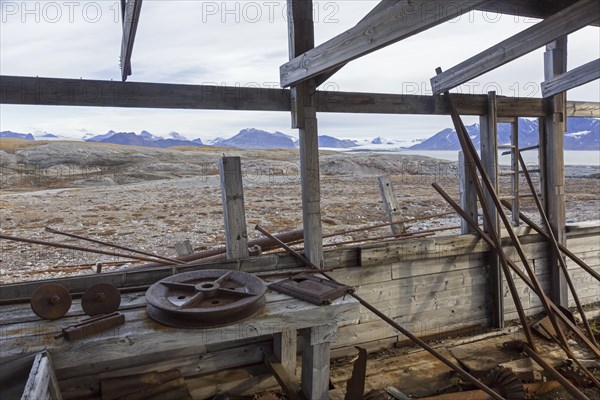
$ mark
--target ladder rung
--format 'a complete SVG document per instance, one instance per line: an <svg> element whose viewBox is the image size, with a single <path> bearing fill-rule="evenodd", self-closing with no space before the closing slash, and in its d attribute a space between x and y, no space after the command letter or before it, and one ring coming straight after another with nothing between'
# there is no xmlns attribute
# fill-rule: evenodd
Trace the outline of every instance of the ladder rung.
<svg viewBox="0 0 600 400"><path fill-rule="evenodd" d="M513 145L498 145L498 148L501 149L513 149L516 147Z"/></svg>
<svg viewBox="0 0 600 400"><path fill-rule="evenodd" d="M531 150L538 149L539 147L539 145L535 145L531 146L525 147L519 149L520 152Z"/></svg>
<svg viewBox="0 0 600 400"><path fill-rule="evenodd" d="M533 196L533 194L524 194L526 195L521 195L518 197L523 198L532 198ZM538 197L540 197L539 194Z"/></svg>
<svg viewBox="0 0 600 400"><path fill-rule="evenodd" d="M505 171L501 171L500 170L499 175L514 175L515 173L515 171L513 170L509 170Z"/></svg>
<svg viewBox="0 0 600 400"><path fill-rule="evenodd" d="M511 195L509 196L502 196L498 198L501 200L514 200L515 198L515 196Z"/></svg>
<svg viewBox="0 0 600 400"><path fill-rule="evenodd" d="M530 174L535 173L539 173L542 171L539 169L528 169L528 171ZM524 173L524 171L520 171L520 173Z"/></svg>

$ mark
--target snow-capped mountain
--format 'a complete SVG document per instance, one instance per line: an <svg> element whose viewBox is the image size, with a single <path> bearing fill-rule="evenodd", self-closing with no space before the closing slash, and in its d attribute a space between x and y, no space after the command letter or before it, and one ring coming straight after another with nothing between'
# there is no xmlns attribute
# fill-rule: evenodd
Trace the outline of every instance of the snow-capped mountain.
<svg viewBox="0 0 600 400"><path fill-rule="evenodd" d="M569 118L567 122L567 131L564 135L564 150L600 150L600 120L593 118ZM460 144L455 130L451 128L446 128L420 143L410 147L411 150L461 150ZM519 146L523 147L535 145L538 143L539 128L537 119L531 119L519 118ZM498 125L498 145L510 144L511 140L511 129L510 124L503 123ZM473 124L466 127L468 133L476 148L480 147L480 128L479 124Z"/></svg>
<svg viewBox="0 0 600 400"><path fill-rule="evenodd" d="M31 141L35 140L34 136L30 133L25 134L9 131L1 131L0 134L0 138L14 138L27 140Z"/></svg>

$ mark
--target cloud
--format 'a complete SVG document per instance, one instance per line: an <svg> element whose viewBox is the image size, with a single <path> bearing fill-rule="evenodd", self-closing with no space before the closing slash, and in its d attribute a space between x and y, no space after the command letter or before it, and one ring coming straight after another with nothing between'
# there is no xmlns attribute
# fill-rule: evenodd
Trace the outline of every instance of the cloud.
<svg viewBox="0 0 600 400"><path fill-rule="evenodd" d="M279 66L288 60L286 10L285 1L196 1L155 0L144 2L132 60L132 81L202 84L207 83L272 87L279 81ZM119 62L121 35L119 0L73 2L1 1L3 22L0 27L0 69L4 75L39 76L115 80L120 80ZM331 78L329 87L344 91L353 91L416 94L430 94L429 80L437 66L447 69L518 32L531 26L535 21L518 17L473 12L351 62ZM248 126L291 133L289 113L280 113L184 110L142 110L134 109L13 106L2 105L0 127L16 131L39 130L80 137L82 129L99 133L109 130L134 131L145 129L157 134L177 131L189 137L229 136ZM320 133L353 138L381 136L409 138L428 136L450 125L448 117L327 114L319 114ZM543 48L476 79L456 90L478 94L494 88L499 94L509 96L540 97L539 84L543 79ZM372 1L315 2L315 40L317 45L353 26L378 2ZM570 69L600 56L600 40L597 27L589 27L569 36L569 63ZM600 85L595 82L569 92L569 99L599 101ZM60 15L50 7L50 2L59 6Z"/></svg>

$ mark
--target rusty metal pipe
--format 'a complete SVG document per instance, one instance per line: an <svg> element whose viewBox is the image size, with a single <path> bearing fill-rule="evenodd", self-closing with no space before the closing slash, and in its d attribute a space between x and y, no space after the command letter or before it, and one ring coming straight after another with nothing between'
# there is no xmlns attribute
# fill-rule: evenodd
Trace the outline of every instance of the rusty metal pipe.
<svg viewBox="0 0 600 400"><path fill-rule="evenodd" d="M576 263L583 269L591 275L597 280L600 281L600 274L593 269L582 260L565 246L560 243L557 243L560 250L567 256ZM534 230L545 238L550 239L549 235L539 226L524 214L521 212L519 212L519 216L521 220ZM502 204L506 207L512 212L512 206L509 202L503 201Z"/></svg>
<svg viewBox="0 0 600 400"><path fill-rule="evenodd" d="M496 252L496 245L492 240L466 212L455 202L436 184L434 187L472 228L476 230L483 240ZM551 301L548 303L561 320L563 322L576 334L597 357L600 357L600 351L594 343L590 341L570 319L564 314L560 308ZM530 289L539 296L533 284L521 269L511 260L507 259L508 264L512 270L514 272L523 280Z"/></svg>
<svg viewBox="0 0 600 400"><path fill-rule="evenodd" d="M454 214L453 212L445 212L447 213L442 213L426 216L408 219L398 221L394 221L390 223L383 223L375 225L370 225L357 228L345 231L324 235L323 238L327 238L337 236L345 235L350 233L361 232L367 230L375 229L403 223L407 223L419 221L426 220L443 216Z"/></svg>
<svg viewBox="0 0 600 400"><path fill-rule="evenodd" d="M545 211L536 192L530 175L523 158L520 152L518 152L519 161L528 185L547 232L549 241L556 256L573 297L585 328L591 341L597 344L592 330L582 306L565 262L561 254L556 237L555 237Z"/></svg>
<svg viewBox="0 0 600 400"><path fill-rule="evenodd" d="M503 400L504 398L463 369L453 363L426 343L417 337L380 311L365 300L355 293L350 293L350 296L354 297L357 301L391 326L428 352L449 367L458 373L477 387L485 392L493 398L499 400ZM313 269L321 270L311 262L307 258L293 250L287 245L279 240L259 225L254 228L277 243L292 256ZM338 282L326 273L322 271L321 275L334 282Z"/></svg>
<svg viewBox="0 0 600 400"><path fill-rule="evenodd" d="M226 253L226 246L222 246L216 248L194 253L184 256L176 257L176 259L184 262L188 262L206 259L207 258L221 255ZM304 233L302 229L293 230L276 234L277 237L286 243L302 240L304 236ZM275 249L279 247L273 243L273 241L267 238L258 238L260 239L255 239L248 242L248 246L251 251L253 246L259 246L263 252ZM159 262L154 262L152 263L148 263L136 266L135 269L141 269L158 267L166 265L165 263Z"/></svg>
<svg viewBox="0 0 600 400"><path fill-rule="evenodd" d="M102 245L139 254L174 263L179 264L184 263L181 261L176 259L165 257L150 253L142 251L137 250L123 246L118 245L111 243L98 240L70 233L60 231L46 226L45 231L51 233L61 235Z"/></svg>
<svg viewBox="0 0 600 400"><path fill-rule="evenodd" d="M69 245L45 241L39 240L16 237L8 235L0 234L0 239L2 239L33 244L35 244L53 247L86 252L112 256L130 259L145 261L156 262L156 260L148 257L138 256L131 255L88 248L79 246ZM173 264L171 261L169 264Z"/></svg>
<svg viewBox="0 0 600 400"><path fill-rule="evenodd" d="M509 235L516 251L538 293L543 306L557 334L560 341L568 348L570 348L565 335L558 321L549 304L549 300L542 288L529 262L518 237L515 233L509 220L502 206L501 202L487 173L483 167L482 163L458 113L450 96L449 92L445 92L443 96L446 102L460 142L468 164L475 177L478 171L485 186ZM483 193L478 192L482 206L485 204ZM475 179L475 187L480 186L479 181ZM437 68L436 72L441 74L441 68ZM499 251L502 252L502 246L498 245ZM535 349L532 342L529 344ZM491 219L487 220L491 223Z"/></svg>
<svg viewBox="0 0 600 400"><path fill-rule="evenodd" d="M547 372L555 379L572 395L577 399L582 400L589 400L589 398L578 389L567 379L542 358L525 343L517 340L518 341L513 341L504 343L504 347L512 349L526 354L542 367Z"/></svg>

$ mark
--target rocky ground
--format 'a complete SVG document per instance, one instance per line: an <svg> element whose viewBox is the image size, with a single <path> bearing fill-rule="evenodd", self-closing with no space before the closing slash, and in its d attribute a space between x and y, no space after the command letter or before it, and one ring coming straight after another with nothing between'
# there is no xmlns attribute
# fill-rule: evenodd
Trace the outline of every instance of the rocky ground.
<svg viewBox="0 0 600 400"><path fill-rule="evenodd" d="M95 245L44 232L45 226L166 256L175 256L174 243L189 239L196 250L224 245L224 234L218 164L223 154L242 157L248 227L258 224L277 232L301 227L301 205L298 151L254 151L208 148L186 148L156 149L73 142L55 142L49 143L2 139L0 143L0 230L2 234L100 248ZM389 173L395 186L395 194L407 219L451 211L430 184L437 181L454 197L458 199L458 177L456 163L425 157L390 154L352 154L321 152L321 188L323 228L326 235L384 222L385 218L376 177ZM80 273L91 273L91 266L97 262L124 261L113 257L0 240L0 281L4 283ZM597 167L567 167L567 217L570 222L598 219L600 208L600 180L589 176L599 172ZM461 223L455 215L410 223L410 231L456 226ZM341 235L328 238L326 244L389 234L389 227L376 230ZM501 181L502 193L509 194L508 181ZM531 200L526 200L523 209L533 211ZM260 235L250 230L251 239Z"/></svg>

